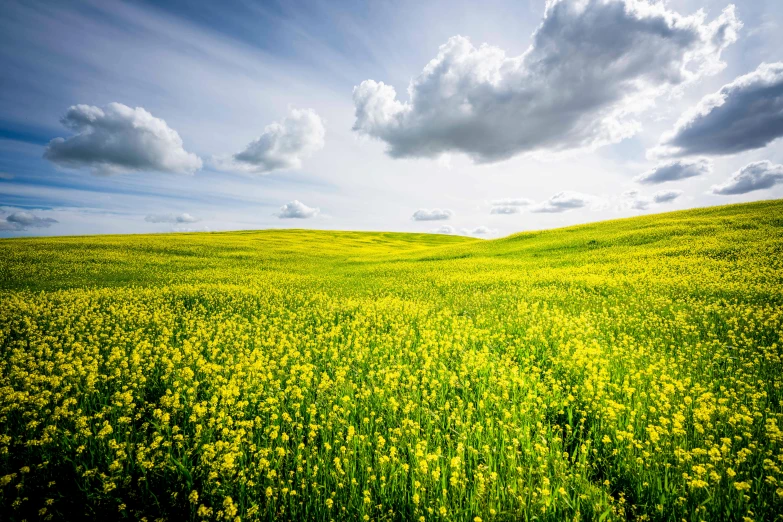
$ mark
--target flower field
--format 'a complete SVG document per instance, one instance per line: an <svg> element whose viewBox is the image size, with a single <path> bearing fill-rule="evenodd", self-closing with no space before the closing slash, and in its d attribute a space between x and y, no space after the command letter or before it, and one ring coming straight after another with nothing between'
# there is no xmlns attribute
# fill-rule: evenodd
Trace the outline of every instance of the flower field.
<svg viewBox="0 0 783 522"><path fill-rule="evenodd" d="M586 520L783 520L783 200L678 212L516 235L492 241L440 235L279 230L248 232L0 240L0 520L423 520L427 521Z"/></svg>

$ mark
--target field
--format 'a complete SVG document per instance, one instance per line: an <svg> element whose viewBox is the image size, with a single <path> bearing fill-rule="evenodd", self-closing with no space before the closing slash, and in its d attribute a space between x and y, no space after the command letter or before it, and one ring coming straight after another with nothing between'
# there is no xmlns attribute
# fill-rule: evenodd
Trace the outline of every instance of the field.
<svg viewBox="0 0 783 522"><path fill-rule="evenodd" d="M601 520L783 520L783 200L670 213L511 236L493 241L439 235L278 230L250 232L0 240L0 520L393 520Z"/></svg>

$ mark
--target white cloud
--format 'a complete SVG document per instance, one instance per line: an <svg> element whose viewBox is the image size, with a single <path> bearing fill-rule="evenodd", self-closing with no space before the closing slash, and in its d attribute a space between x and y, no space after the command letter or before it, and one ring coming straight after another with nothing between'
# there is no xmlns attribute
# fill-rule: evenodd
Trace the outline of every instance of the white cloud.
<svg viewBox="0 0 783 522"><path fill-rule="evenodd" d="M712 186L712 193L722 195L731 195L744 194L753 191L771 188L775 185L783 183L783 165L770 163L772 162L765 160L748 164L732 174L730 178L723 184Z"/></svg>
<svg viewBox="0 0 783 522"><path fill-rule="evenodd" d="M0 180L10 180L14 179L14 175L6 172L0 172Z"/></svg>
<svg viewBox="0 0 783 522"><path fill-rule="evenodd" d="M637 210L646 210L653 204L653 200L646 196L641 195L638 191L634 190L624 192L621 196L618 206L619 211L628 209Z"/></svg>
<svg viewBox="0 0 783 522"><path fill-rule="evenodd" d="M559 213L584 207L590 203L595 201L594 197L589 195L568 191L564 191L554 195L549 199L532 207L531 211L535 213Z"/></svg>
<svg viewBox="0 0 783 522"><path fill-rule="evenodd" d="M491 208L490 214L497 215L501 215L516 214L521 212L521 207L508 205L506 206L496 206Z"/></svg>
<svg viewBox="0 0 783 522"><path fill-rule="evenodd" d="M721 68L720 56L723 49L736 40L740 24L731 5L716 19L708 24L702 11L687 17L667 9L665 4L643 0L549 0L543 21L533 35L533 44L522 56L508 57L502 49L485 44L477 48L464 36L452 36L408 87L409 101L398 101L394 87L368 79L354 88L355 131L386 142L391 157L437 157L444 152L460 151L481 163L500 161L525 152L593 148L627 138L641 129L635 115L648 108L656 97Z"/></svg>
<svg viewBox="0 0 783 522"><path fill-rule="evenodd" d="M215 165L219 168L258 173L267 173L275 170L300 168L303 160L324 147L325 143L325 126L319 115L313 109L291 109L288 115L280 122L274 122L266 126L260 136L249 144L244 150L233 155L230 160L218 159Z"/></svg>
<svg viewBox="0 0 783 522"><path fill-rule="evenodd" d="M491 229L485 226L481 226L471 229L463 228L462 233L466 235L477 236L482 236L495 235L498 231L495 229Z"/></svg>
<svg viewBox="0 0 783 522"><path fill-rule="evenodd" d="M692 160L675 160L661 163L633 179L640 184L658 184L666 182L676 181L698 176L709 174L712 170L712 162L703 158Z"/></svg>
<svg viewBox="0 0 783 522"><path fill-rule="evenodd" d="M438 166L447 170L451 170L452 166L451 159L451 155L443 153L439 156L437 160Z"/></svg>
<svg viewBox="0 0 783 522"><path fill-rule="evenodd" d="M674 129L662 137L660 146L652 150L652 154L677 156L699 154L728 155L763 147L783 135L783 62L769 64L763 63L754 71L738 78L723 87L717 92L706 96L693 108L685 113L676 124Z"/></svg>
<svg viewBox="0 0 783 522"><path fill-rule="evenodd" d="M505 198L503 199L494 200L490 203L494 206L490 209L490 214L497 215L503 215L516 214L521 212L523 207L532 205L534 203L532 200L525 198Z"/></svg>
<svg viewBox="0 0 783 522"><path fill-rule="evenodd" d="M662 190L664 191L659 191L653 194L653 201L659 204L663 203L667 203L675 200L680 197L684 192L680 190Z"/></svg>
<svg viewBox="0 0 783 522"><path fill-rule="evenodd" d="M617 210L647 210L660 204L670 202L678 198L683 192L680 190L667 190L659 191L650 196L641 194L635 190L631 190L623 193L617 202Z"/></svg>
<svg viewBox="0 0 783 522"><path fill-rule="evenodd" d="M494 206L528 206L534 203L532 200L525 198L506 198L504 199L494 200L490 203Z"/></svg>
<svg viewBox="0 0 783 522"><path fill-rule="evenodd" d="M431 233L442 234L455 234L455 228L449 225L444 225L440 227L435 229L432 229Z"/></svg>
<svg viewBox="0 0 783 522"><path fill-rule="evenodd" d="M448 209L433 208L435 209L419 209L413 214L412 219L416 221L424 221L447 220L453 216L453 212Z"/></svg>
<svg viewBox="0 0 783 522"><path fill-rule="evenodd" d="M197 218L187 213L175 214L170 213L168 214L150 214L145 217L145 221L152 223L170 223L175 224L194 223L200 221Z"/></svg>
<svg viewBox="0 0 783 522"><path fill-rule="evenodd" d="M17 211L6 216L4 220L0 221L0 231L22 231L31 228L47 228L54 224L59 222L52 218L42 218L26 211Z"/></svg>
<svg viewBox="0 0 783 522"><path fill-rule="evenodd" d="M289 218L307 219L315 217L319 214L320 210L319 208L313 208L309 207L297 200L294 200L281 207L280 212L274 215L282 219Z"/></svg>
<svg viewBox="0 0 783 522"><path fill-rule="evenodd" d="M60 122L77 134L67 138L56 138L50 141L44 152L45 158L62 167L71 168L87 167L97 174L110 174L134 171L153 171L191 174L203 166L199 157L184 150L182 140L177 132L169 127L164 120L153 116L142 107L132 108L120 103L111 103L102 108L86 105L71 106Z"/></svg>

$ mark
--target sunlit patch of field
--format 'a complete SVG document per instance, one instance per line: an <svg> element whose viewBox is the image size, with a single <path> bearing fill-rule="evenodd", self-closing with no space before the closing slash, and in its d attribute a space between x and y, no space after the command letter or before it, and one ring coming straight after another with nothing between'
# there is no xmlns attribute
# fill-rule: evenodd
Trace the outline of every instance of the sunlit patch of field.
<svg viewBox="0 0 783 522"><path fill-rule="evenodd" d="M516 235L493 241L423 234L280 231L2 240L0 244L0 520L140 519L195 520L782 520L783 490L783 202L775 201L687 211Z"/></svg>

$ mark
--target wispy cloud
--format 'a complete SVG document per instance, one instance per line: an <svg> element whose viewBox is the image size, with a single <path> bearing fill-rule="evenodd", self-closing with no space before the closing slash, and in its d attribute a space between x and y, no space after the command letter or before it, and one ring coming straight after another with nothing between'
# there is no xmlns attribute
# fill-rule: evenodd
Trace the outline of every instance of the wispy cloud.
<svg viewBox="0 0 783 522"><path fill-rule="evenodd" d="M490 203L493 205L490 211L490 214L499 215L503 215L516 214L521 212L523 207L533 205L533 201L526 198L507 198L503 199L494 200Z"/></svg>
<svg viewBox="0 0 783 522"><path fill-rule="evenodd" d="M507 198L503 199L499 199L491 201L492 206L515 206L520 207L532 205L534 202L533 200L525 198Z"/></svg>
<svg viewBox="0 0 783 522"><path fill-rule="evenodd" d="M194 223L200 220L199 219L187 213L175 214L170 213L166 214L150 214L145 217L145 221L152 223L168 223L175 224Z"/></svg>

